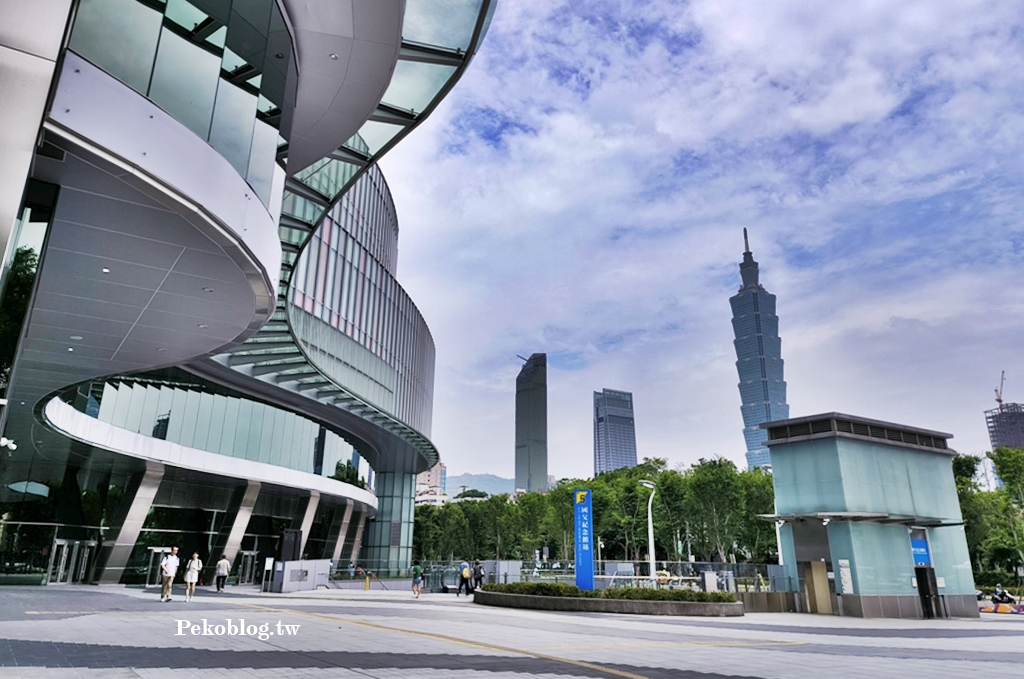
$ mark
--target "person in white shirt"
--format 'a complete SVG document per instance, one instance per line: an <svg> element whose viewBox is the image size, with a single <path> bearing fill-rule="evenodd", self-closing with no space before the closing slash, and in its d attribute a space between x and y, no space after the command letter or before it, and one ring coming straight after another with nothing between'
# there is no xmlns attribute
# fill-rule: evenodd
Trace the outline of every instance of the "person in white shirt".
<svg viewBox="0 0 1024 679"><path fill-rule="evenodd" d="M179 559L177 555L178 549L175 545L172 549L170 554L164 556L160 563L162 581L161 602L169 602L171 599L171 587L179 565Z"/></svg>
<svg viewBox="0 0 1024 679"><path fill-rule="evenodd" d="M198 553L193 553L192 557L188 563L184 579L186 586L186 602L189 602L194 598L195 590L203 565L199 557Z"/></svg>
<svg viewBox="0 0 1024 679"><path fill-rule="evenodd" d="M216 563L216 592L223 592L225 584L231 568L231 562L227 559L226 555L222 555L221 559Z"/></svg>

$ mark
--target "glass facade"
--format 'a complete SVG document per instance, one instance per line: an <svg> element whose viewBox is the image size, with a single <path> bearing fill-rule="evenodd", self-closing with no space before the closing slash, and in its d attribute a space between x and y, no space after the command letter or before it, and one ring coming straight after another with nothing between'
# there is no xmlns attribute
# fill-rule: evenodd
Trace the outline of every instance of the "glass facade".
<svg viewBox="0 0 1024 679"><path fill-rule="evenodd" d="M534 353L527 360L516 379L515 442L515 487L530 492L548 490L547 465L547 406L546 353Z"/></svg>
<svg viewBox="0 0 1024 679"><path fill-rule="evenodd" d="M432 408L434 345L428 328L416 306L394 278L397 255L397 218L389 190L380 171L375 166L365 173L332 209L299 258L292 283L290 315L292 329L315 364L338 383L424 434L429 436Z"/></svg>
<svg viewBox="0 0 1024 679"><path fill-rule="evenodd" d="M114 78L161 109L216 150L246 180L267 207L280 203L281 276L276 311L260 331L244 327L240 352L211 358L205 351L175 362L189 368L114 375L162 363L155 344L178 338L139 339L139 364L125 363L108 370L82 369L45 390L94 421L53 402L54 410L93 431L97 422L192 449L193 459L211 460L196 450L234 458L231 469L254 469L238 460L277 465L282 476L262 481L219 465L195 470L183 457L179 467L138 450L124 455L67 434L55 421L40 423L41 395L18 405L18 450L0 464L0 582L150 582L154 555L172 543L210 563L221 553L237 556L235 573L245 583L247 565L278 554L283 530L309 526L304 552L307 557L360 561L397 574L410 565L415 469L438 459L429 439L434 358L433 339L418 310L396 281L398 223L390 192L374 162L423 119L461 75L482 39L494 5L488 0L407 1L400 60L380 101L363 102L373 113L341 148L305 168L287 170L287 122L298 107L299 70L288 26L302 30L303 15L285 20L289 5L275 0L76 0L68 27L67 48ZM325 492L285 485L300 472L329 477L337 466L376 487L381 503L306 476L303 480ZM376 475L324 407L332 403L345 412L342 422L363 418L353 431L380 433L357 442L374 441ZM244 356L251 346L296 368L306 388L283 393L276 367ZM190 271L188 282L211 294L221 276L200 266ZM145 246L120 254L119 263L145 268L155 256ZM28 200L23 233L50 216ZM140 216L131 228L143 238L159 233L158 222ZM67 347L67 365L84 365L91 357L82 344ZM95 304L112 309L119 303L108 288L96 287ZM47 141L37 153L60 162L64 151ZM68 201L63 222L91 217ZM299 398L317 398L308 418ZM119 435L106 428L107 445L118 446ZM54 361L42 373L65 375ZM59 343L84 341L68 331ZM129 266L113 266L114 274L129 275ZM81 317L106 317L75 308ZM181 347L192 346L184 329ZM371 543L359 554L364 535Z"/></svg>
<svg viewBox="0 0 1024 679"><path fill-rule="evenodd" d="M771 466L770 454L766 444L767 432L759 427L764 422L787 419L789 415L781 354L781 339L778 332L779 320L776 314L776 298L759 284L758 265L747 246L740 268L743 284L738 293L730 299L733 315L732 321L735 338L734 345L737 357L737 366L748 468Z"/></svg>
<svg viewBox="0 0 1024 679"><path fill-rule="evenodd" d="M148 98L209 143L245 177L266 206L270 204L270 189L278 145L281 114L289 71L294 70L291 40L276 1L270 0L80 0L68 47Z"/></svg>
<svg viewBox="0 0 1024 679"><path fill-rule="evenodd" d="M94 381L64 392L60 397L81 412L113 426L187 447L258 462L277 465L323 476L333 476L338 463L353 459L353 447L339 435L313 420L272 405L256 401L178 369L167 370Z"/></svg>
<svg viewBox="0 0 1024 679"><path fill-rule="evenodd" d="M605 389L601 392L594 392L594 475L625 467L634 467L637 463L636 439L632 393Z"/></svg>

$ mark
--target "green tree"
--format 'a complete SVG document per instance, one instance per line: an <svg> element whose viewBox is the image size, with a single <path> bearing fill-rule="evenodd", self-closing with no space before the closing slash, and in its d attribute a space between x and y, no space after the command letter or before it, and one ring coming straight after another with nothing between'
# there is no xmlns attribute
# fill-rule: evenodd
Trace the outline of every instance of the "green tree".
<svg viewBox="0 0 1024 679"><path fill-rule="evenodd" d="M686 472L687 486L685 509L690 519L690 532L695 550L707 561L717 560L723 562L727 560L727 555L733 552L744 516L744 494L735 465L729 460L722 458L707 460L702 458Z"/></svg>
<svg viewBox="0 0 1024 679"><path fill-rule="evenodd" d="M366 488L365 480L359 477L357 468L352 464L350 460L337 461L335 472L330 478L357 486L361 488Z"/></svg>
<svg viewBox="0 0 1024 679"><path fill-rule="evenodd" d="M739 548L749 560L760 563L777 562L778 549L775 529L772 523L761 518L761 516L775 513L773 477L762 472L759 467L738 474L739 483L743 496L743 512L738 533Z"/></svg>
<svg viewBox="0 0 1024 679"><path fill-rule="evenodd" d="M1024 449L1016 449L1000 447L989 453L997 474L1003 483L1004 488L995 494L1006 496L996 501L997 508L995 514L1001 521L992 526L991 535L986 540L990 557L995 562L1011 566L1024 565Z"/></svg>
<svg viewBox="0 0 1024 679"><path fill-rule="evenodd" d="M488 497L488 495L486 492L475 489L467 489L456 495L456 499L471 498L479 498L484 499Z"/></svg>
<svg viewBox="0 0 1024 679"><path fill-rule="evenodd" d="M38 264L37 253L30 247L21 247L16 250L10 268L0 304L0 393L5 393L9 380L25 316L27 312Z"/></svg>

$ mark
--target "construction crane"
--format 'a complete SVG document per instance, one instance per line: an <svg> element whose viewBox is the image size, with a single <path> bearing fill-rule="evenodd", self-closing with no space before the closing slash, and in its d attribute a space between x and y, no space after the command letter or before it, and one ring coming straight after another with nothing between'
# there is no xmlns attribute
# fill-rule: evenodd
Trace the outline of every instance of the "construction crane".
<svg viewBox="0 0 1024 679"><path fill-rule="evenodd" d="M1005 378L1005 371L1001 371L1001 375L999 388L995 390L996 396L996 401L1000 408L1001 409L1003 405L1003 401L1002 397L1003 389Z"/></svg>

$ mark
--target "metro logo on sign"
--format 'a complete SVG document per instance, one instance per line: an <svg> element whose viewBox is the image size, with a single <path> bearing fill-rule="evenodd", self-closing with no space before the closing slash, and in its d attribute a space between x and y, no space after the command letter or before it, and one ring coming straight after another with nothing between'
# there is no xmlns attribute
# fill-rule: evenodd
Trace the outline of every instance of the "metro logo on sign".
<svg viewBox="0 0 1024 679"><path fill-rule="evenodd" d="M594 590L594 559L592 547L592 507L591 490L578 490L574 491L575 563L576 585L582 590Z"/></svg>

